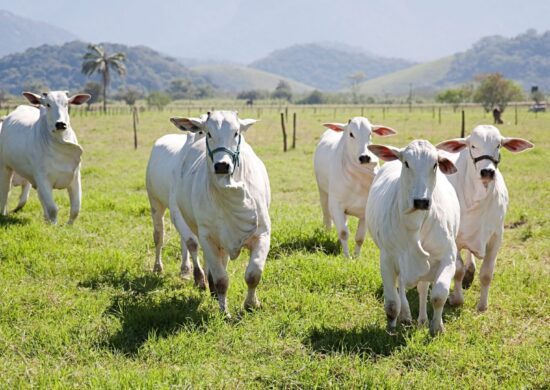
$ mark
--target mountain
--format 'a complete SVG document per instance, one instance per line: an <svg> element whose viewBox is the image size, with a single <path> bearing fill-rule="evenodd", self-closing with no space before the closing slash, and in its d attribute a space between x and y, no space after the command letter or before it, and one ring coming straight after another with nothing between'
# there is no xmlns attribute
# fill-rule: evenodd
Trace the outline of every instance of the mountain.
<svg viewBox="0 0 550 390"><path fill-rule="evenodd" d="M370 79L414 65L414 63L407 60L381 57L341 44L322 44L312 43L297 45L275 51L265 57L250 64L251 67L287 77L326 91L334 91L348 87L350 82L348 77L359 72L363 72L366 78Z"/></svg>
<svg viewBox="0 0 550 390"><path fill-rule="evenodd" d="M87 49L87 44L78 40L61 45L43 45L35 48L31 48L22 53L8 55L0 59L0 88L5 89L12 93L20 94L24 86L37 83L54 90L78 90L90 79L81 73L82 58ZM149 91L165 89L172 80L181 78L191 79L195 85L209 84L204 78L194 73L173 58L161 54L145 46L136 46L132 47L119 44L106 43L102 44L108 53L119 52L124 52L127 58L125 62L127 69L127 75L123 78L113 75L111 79L111 92L122 86L129 86L142 90ZM94 75L92 80L99 80L100 75Z"/></svg>
<svg viewBox="0 0 550 390"><path fill-rule="evenodd" d="M0 35L2 38L0 41L0 57L10 53L20 52L30 47L34 47L44 44L60 44L78 39L75 35L61 28L53 26L49 24L21 17L4 10L0 10Z"/></svg>
<svg viewBox="0 0 550 390"><path fill-rule="evenodd" d="M543 91L550 92L550 31L539 34L532 29L511 39L500 36L492 36L483 38L476 43L467 51L437 60L419 65L364 82L360 86L360 91L365 94L382 96L386 94L406 96L412 83L413 91L426 94L432 94L438 90L471 82L477 74L500 72L507 78L514 80L527 90L533 85L538 85Z"/></svg>
<svg viewBox="0 0 550 390"><path fill-rule="evenodd" d="M289 83L293 92L299 93L312 91L315 88L287 78L263 71L244 66L236 65L205 65L190 68L195 72L203 77L221 90L228 92L234 93L246 90L274 90L280 80L283 80Z"/></svg>

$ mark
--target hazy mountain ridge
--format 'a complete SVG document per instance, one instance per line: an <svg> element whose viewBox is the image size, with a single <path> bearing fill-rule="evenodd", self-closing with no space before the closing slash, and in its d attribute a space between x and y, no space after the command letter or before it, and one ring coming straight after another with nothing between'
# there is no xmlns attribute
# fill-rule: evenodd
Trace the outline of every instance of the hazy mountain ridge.
<svg viewBox="0 0 550 390"><path fill-rule="evenodd" d="M272 52L267 57L251 62L250 67L281 75L325 91L333 91L350 86L349 76L358 72L363 72L368 80L394 71L412 66L414 62L401 59L380 57L358 49L341 44L339 49L335 43L325 44L312 43L308 44L295 45Z"/></svg>
<svg viewBox="0 0 550 390"><path fill-rule="evenodd" d="M60 45L45 45L28 49L24 52L8 55L0 59L0 87L16 94L20 93L25 84L34 83L41 83L49 88L59 90L79 90L88 80L99 80L99 74L90 79L81 73L82 58L87 49L87 44L80 41L75 41ZM209 83L201 76L196 74L180 63L176 59L162 54L144 46L128 46L119 44L105 43L103 45L109 54L120 51L126 54L127 76L122 78L113 74L111 78L111 90L113 91L122 86L130 86L142 90L149 91L165 89L173 79L188 78L198 85Z"/></svg>

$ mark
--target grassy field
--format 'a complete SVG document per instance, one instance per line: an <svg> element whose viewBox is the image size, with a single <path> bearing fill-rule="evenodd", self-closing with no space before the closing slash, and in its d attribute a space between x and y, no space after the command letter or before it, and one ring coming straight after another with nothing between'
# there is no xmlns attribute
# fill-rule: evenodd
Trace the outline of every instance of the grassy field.
<svg viewBox="0 0 550 390"><path fill-rule="evenodd" d="M498 259L487 312L479 315L475 309L479 293L477 274L463 309L444 308L445 334L432 339L426 328L398 328L397 336L387 334L377 250L368 237L360 259L346 260L340 254L335 232L324 233L312 165L314 147L323 131L322 121L345 121L358 112L325 110L298 111L298 148L283 155L278 112L264 112L260 122L247 132L247 139L268 167L272 191L272 247L258 293L264 307L255 313L241 313L246 287L244 276L247 253L230 263L229 307L234 319L226 322L218 313L216 301L179 278L179 242L176 230L168 223L164 262L166 271L162 276L153 275L154 249L144 173L152 142L163 134L177 131L168 121L169 113L143 113L139 122L140 149L133 150L130 115L74 117L73 126L85 151L82 164L83 186L83 209L74 226L64 225L68 217L67 193L57 192L61 225L50 226L43 222L35 191L24 211L0 220L0 388L179 388L200 387L249 388L279 387L488 388L548 388L550 384L550 215L549 206L550 116L520 113L519 125L507 123L499 128L505 135L526 137L537 145L534 150L516 156L504 150L501 167L511 196L504 242ZM459 135L460 114L445 111L440 126L430 111L388 110L384 121L381 110L365 111L373 123L383 123L398 130L400 135L384 141L401 147L417 137L436 142ZM467 128L491 120L478 109L467 111ZM419 311L416 290L408 293L414 318ZM14 207L19 189L11 194L10 207Z"/></svg>

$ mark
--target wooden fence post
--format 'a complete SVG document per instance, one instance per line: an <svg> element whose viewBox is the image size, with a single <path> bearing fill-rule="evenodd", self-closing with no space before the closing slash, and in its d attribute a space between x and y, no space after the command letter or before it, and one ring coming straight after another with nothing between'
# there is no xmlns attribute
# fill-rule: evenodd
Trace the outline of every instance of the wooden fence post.
<svg viewBox="0 0 550 390"><path fill-rule="evenodd" d="M295 111L293 114L293 127L292 144L292 149L295 149L296 147L296 133L297 115Z"/></svg>
<svg viewBox="0 0 550 390"><path fill-rule="evenodd" d="M463 108L462 112L462 116L461 131L461 138L464 138L465 136L465 111Z"/></svg>
<svg viewBox="0 0 550 390"><path fill-rule="evenodd" d="M518 115L517 104L515 104L515 124L517 127L518 123Z"/></svg>
<svg viewBox="0 0 550 390"><path fill-rule="evenodd" d="M441 124L441 107L439 107L438 110L438 123Z"/></svg>
<svg viewBox="0 0 550 390"><path fill-rule="evenodd" d="M134 140L134 147L136 150L138 146L137 129L137 125L139 121L138 115L138 111L136 107L134 106L132 110L133 114L133 120Z"/></svg>
<svg viewBox="0 0 550 390"><path fill-rule="evenodd" d="M283 137L283 151L286 152L287 150L287 136L285 126L285 121L284 114L282 111L280 115L281 117L281 122Z"/></svg>

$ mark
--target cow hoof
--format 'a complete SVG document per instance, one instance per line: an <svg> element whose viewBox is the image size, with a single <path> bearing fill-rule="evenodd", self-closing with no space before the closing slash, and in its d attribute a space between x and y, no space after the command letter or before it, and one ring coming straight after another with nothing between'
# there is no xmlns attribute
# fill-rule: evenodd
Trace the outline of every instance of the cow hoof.
<svg viewBox="0 0 550 390"><path fill-rule="evenodd" d="M432 322L430 326L430 335L432 336L436 336L440 334L444 333L445 329L443 324L442 323L435 325L432 320Z"/></svg>
<svg viewBox="0 0 550 390"><path fill-rule="evenodd" d="M426 326L428 322L428 318L418 318L417 323L419 327L424 327Z"/></svg>
<svg viewBox="0 0 550 390"><path fill-rule="evenodd" d="M153 272L158 273L159 273L159 274L163 272L163 266L158 264L155 264L153 268Z"/></svg>
<svg viewBox="0 0 550 390"><path fill-rule="evenodd" d="M463 289L469 289L472 285L475 273L475 266L471 263L466 270L462 281L462 285Z"/></svg>
<svg viewBox="0 0 550 390"><path fill-rule="evenodd" d="M487 311L488 307L487 305L478 304L477 307L478 312L483 313L483 312Z"/></svg>
<svg viewBox="0 0 550 390"><path fill-rule="evenodd" d="M250 301L245 301L244 305L244 309L249 312L251 312L261 308L261 304L259 300L256 298L255 300L248 302Z"/></svg>
<svg viewBox="0 0 550 390"><path fill-rule="evenodd" d="M182 268L180 273L180 277L185 280L191 280L191 271L189 267L186 267Z"/></svg>
<svg viewBox="0 0 550 390"><path fill-rule="evenodd" d="M452 296L449 296L448 301L450 306L455 307L462 306L464 303L464 298L462 297L455 297L454 295L450 295Z"/></svg>
<svg viewBox="0 0 550 390"><path fill-rule="evenodd" d="M196 266L193 270L194 283L196 287L197 287L201 290L205 290L206 288L205 274L199 269Z"/></svg>
<svg viewBox="0 0 550 390"><path fill-rule="evenodd" d="M406 326L410 326L414 323L413 322L411 317L402 317L404 318L399 318L399 321L401 325Z"/></svg>

